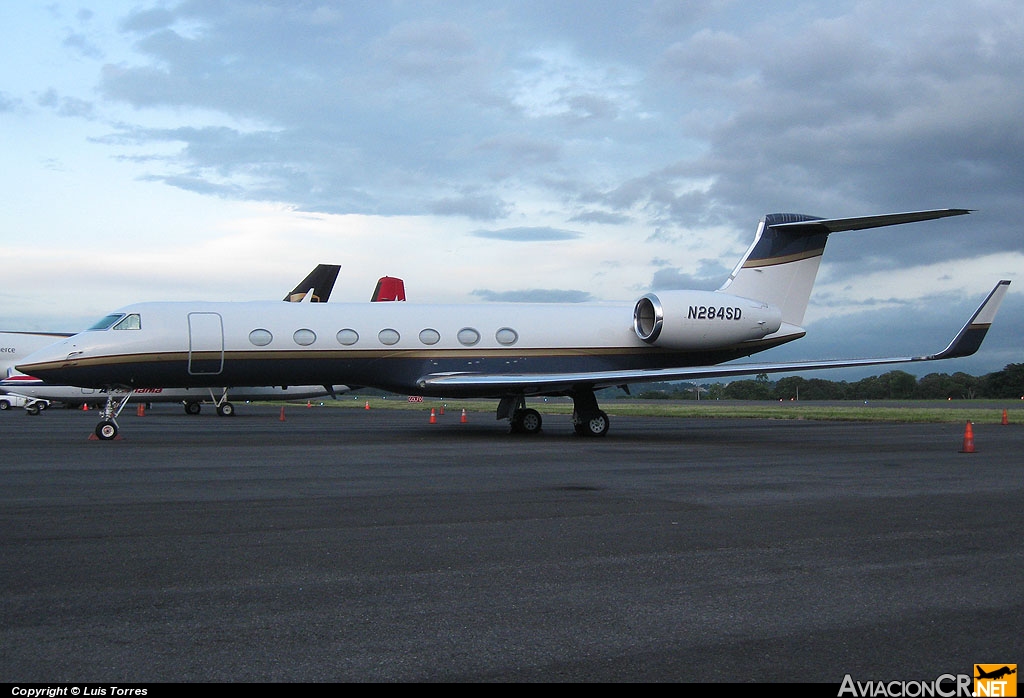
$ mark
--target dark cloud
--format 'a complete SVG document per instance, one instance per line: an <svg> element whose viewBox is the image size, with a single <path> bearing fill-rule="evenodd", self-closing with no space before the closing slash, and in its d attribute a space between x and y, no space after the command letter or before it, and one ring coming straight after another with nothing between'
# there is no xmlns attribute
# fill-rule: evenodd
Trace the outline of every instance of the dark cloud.
<svg viewBox="0 0 1024 698"><path fill-rule="evenodd" d="M0 112L10 112L15 110L20 105L20 100L11 97L0 91Z"/></svg>
<svg viewBox="0 0 1024 698"><path fill-rule="evenodd" d="M88 119L94 115L94 108L91 102L72 97L62 97L53 89L49 89L39 96L37 100L37 105L53 110L58 116Z"/></svg>
<svg viewBox="0 0 1024 698"><path fill-rule="evenodd" d="M609 225L619 225L624 224L630 221L630 216L620 213L614 213L598 210L590 209L571 216L567 219L569 222L590 223Z"/></svg>
<svg viewBox="0 0 1024 698"><path fill-rule="evenodd" d="M661 268L654 273L651 283L651 290L695 289L711 291L721 287L728 277L728 270L723 270L722 274L712 277L697 276L686 273L677 268Z"/></svg>
<svg viewBox="0 0 1024 698"><path fill-rule="evenodd" d="M432 202L427 205L427 210L432 214L447 216L462 216L478 220L496 220L506 217L514 206L492 195L465 195L457 198L447 198Z"/></svg>
<svg viewBox="0 0 1024 698"><path fill-rule="evenodd" d="M504 291L496 291L483 289L473 290L472 295L487 301L496 302L545 303L577 303L593 301L593 297L589 292L573 290L535 289Z"/></svg>
<svg viewBox="0 0 1024 698"><path fill-rule="evenodd" d="M473 237L519 242L558 241L570 240L582 237L581 233L571 231L545 227L520 227L494 230L476 230L471 233Z"/></svg>

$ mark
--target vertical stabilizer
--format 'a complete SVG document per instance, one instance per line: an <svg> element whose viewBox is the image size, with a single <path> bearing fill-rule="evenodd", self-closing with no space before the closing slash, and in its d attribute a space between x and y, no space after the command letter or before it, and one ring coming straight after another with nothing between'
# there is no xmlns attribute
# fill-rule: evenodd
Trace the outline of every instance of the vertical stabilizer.
<svg viewBox="0 0 1024 698"><path fill-rule="evenodd" d="M783 323L801 326L829 233L828 229L813 222L821 219L801 214L776 214L767 214L760 222L754 241L721 290L733 295L767 302L781 310Z"/></svg>
<svg viewBox="0 0 1024 698"><path fill-rule="evenodd" d="M283 300L289 302L327 302L331 294L338 275L340 271L340 265L318 264L316 268L305 277Z"/></svg>

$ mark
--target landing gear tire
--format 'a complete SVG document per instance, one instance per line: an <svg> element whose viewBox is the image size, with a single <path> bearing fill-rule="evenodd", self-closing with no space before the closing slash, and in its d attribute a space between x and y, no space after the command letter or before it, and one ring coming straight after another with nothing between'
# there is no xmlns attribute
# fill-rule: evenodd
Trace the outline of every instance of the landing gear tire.
<svg viewBox="0 0 1024 698"><path fill-rule="evenodd" d="M39 415L41 407L37 404L33 404L26 408L27 414L32 415Z"/></svg>
<svg viewBox="0 0 1024 698"><path fill-rule="evenodd" d="M576 434L581 436L602 437L608 432L610 424L609 416L603 411L599 410L585 418L581 418L574 412L574 430Z"/></svg>
<svg viewBox="0 0 1024 698"><path fill-rule="evenodd" d="M198 415L201 411L201 407L200 403L194 402L186 402L184 406L185 413L189 415Z"/></svg>
<svg viewBox="0 0 1024 698"><path fill-rule="evenodd" d="M542 418L539 412L533 409L529 409L518 410L513 416L511 421L513 433L535 434L541 432L542 422Z"/></svg>
<svg viewBox="0 0 1024 698"><path fill-rule="evenodd" d="M217 407L217 411L219 416L233 416L235 412L233 404L229 402L225 402Z"/></svg>
<svg viewBox="0 0 1024 698"><path fill-rule="evenodd" d="M116 424L111 420L103 420L95 427L95 435L101 440L112 440L117 436L118 428Z"/></svg>

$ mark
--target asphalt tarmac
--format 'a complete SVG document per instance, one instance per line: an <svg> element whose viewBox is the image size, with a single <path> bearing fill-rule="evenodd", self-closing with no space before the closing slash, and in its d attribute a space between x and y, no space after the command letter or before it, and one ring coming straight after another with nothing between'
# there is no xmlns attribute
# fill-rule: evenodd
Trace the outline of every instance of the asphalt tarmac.
<svg viewBox="0 0 1024 698"><path fill-rule="evenodd" d="M0 414L0 578L4 587L0 628L0 682L268 682L551 681L812 682L933 680L943 674L971 674L974 664L1024 661L1024 506L1024 424L974 426L974 453L962 453L965 424L864 424L806 421L615 417L605 439L574 437L567 415L546 415L543 434L513 435L489 413L445 414L430 425L428 412L287 407L239 405L235 417L186 416L179 406L161 404L139 417L130 406L121 418L122 440L89 441L97 413L51 409L34 418L14 409Z"/></svg>

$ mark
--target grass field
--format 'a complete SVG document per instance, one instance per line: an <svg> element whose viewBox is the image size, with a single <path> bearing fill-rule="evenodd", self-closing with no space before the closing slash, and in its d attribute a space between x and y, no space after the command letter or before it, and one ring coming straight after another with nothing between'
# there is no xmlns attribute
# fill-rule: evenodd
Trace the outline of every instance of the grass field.
<svg viewBox="0 0 1024 698"><path fill-rule="evenodd" d="M655 416L697 418L736 418L895 422L949 422L1002 423L1004 409L1009 423L1024 423L1024 401L1002 400L836 402L783 402L631 400L626 399L610 400L601 400L601 407L611 416ZM446 412L465 410L469 413L494 413L497 400L444 400L426 397L422 402L410 402L404 396L366 397L356 394L340 396L337 400L324 399L315 404L339 408L366 409L439 410L443 407ZM571 414L572 402L567 398L537 398L527 400L529 406L544 414Z"/></svg>

